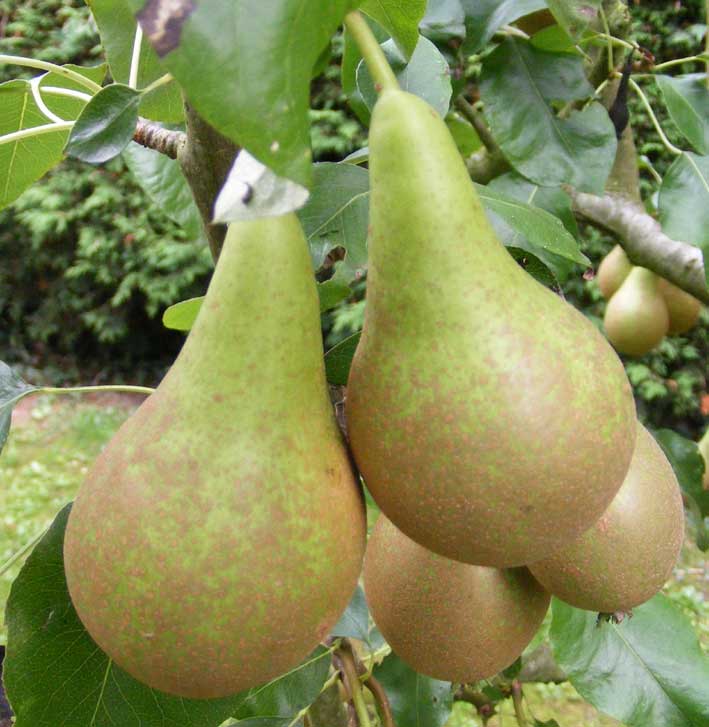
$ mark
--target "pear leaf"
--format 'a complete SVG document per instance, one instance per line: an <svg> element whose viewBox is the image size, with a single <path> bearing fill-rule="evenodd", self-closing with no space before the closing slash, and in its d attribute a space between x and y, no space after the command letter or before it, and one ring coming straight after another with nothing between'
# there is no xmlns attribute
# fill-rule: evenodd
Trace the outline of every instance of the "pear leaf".
<svg viewBox="0 0 709 727"><path fill-rule="evenodd" d="M550 636L555 659L580 694L598 709L614 717L629 727L685 727L709 723L709 660L703 653L690 623L665 596L659 595L633 610L633 615L616 624L599 618L595 613L573 608L555 598L552 605L553 615Z"/></svg>
<svg viewBox="0 0 709 727"><path fill-rule="evenodd" d="M465 23L467 31L467 37L463 46L463 51L469 54L476 53L484 47L499 28L521 17L546 7L546 0L460 0L465 14Z"/></svg>
<svg viewBox="0 0 709 727"><path fill-rule="evenodd" d="M573 38L578 38L586 28L597 20L602 0L546 0L549 8L561 27Z"/></svg>
<svg viewBox="0 0 709 727"><path fill-rule="evenodd" d="M423 18L426 11L427 0L364 0L359 9L375 20L390 34L405 57L409 59L414 52L419 40L418 27L419 23Z"/></svg>
<svg viewBox="0 0 709 727"><path fill-rule="evenodd" d="M690 152L685 152L675 159L663 179L659 194L659 214L663 231L672 238L690 243L700 248L703 253L705 272L709 284L709 156L698 156Z"/></svg>
<svg viewBox="0 0 709 727"><path fill-rule="evenodd" d="M178 302L168 307L163 314L162 322L166 328L181 331L189 331L192 327L203 302L205 296L201 296Z"/></svg>
<svg viewBox="0 0 709 727"><path fill-rule="evenodd" d="M15 404L26 395L38 390L38 388L26 383L13 369L0 360L0 452L2 451L10 430L12 410Z"/></svg>
<svg viewBox="0 0 709 727"><path fill-rule="evenodd" d="M140 96L136 90L121 84L113 84L104 88L95 95L83 110L72 128L66 148L68 154L88 163L99 164L105 162L121 153L131 141L137 125Z"/></svg>
<svg viewBox="0 0 709 727"><path fill-rule="evenodd" d="M361 336L361 332L357 332L343 340L327 351L325 355L325 360L326 376L329 383L336 385L346 386L351 365L359 340Z"/></svg>
<svg viewBox="0 0 709 727"><path fill-rule="evenodd" d="M706 74L699 73L676 77L659 75L655 77L670 115L679 130L699 154L709 154L709 90L706 85Z"/></svg>

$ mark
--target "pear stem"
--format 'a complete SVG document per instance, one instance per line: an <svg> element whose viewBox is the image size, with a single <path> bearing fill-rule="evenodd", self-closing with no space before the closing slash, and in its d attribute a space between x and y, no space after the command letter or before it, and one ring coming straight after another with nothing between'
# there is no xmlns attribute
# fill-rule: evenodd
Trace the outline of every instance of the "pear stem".
<svg viewBox="0 0 709 727"><path fill-rule="evenodd" d="M352 35L362 55L373 78L378 92L387 89L398 89L399 85L395 75L386 58L382 49L368 24L360 12L352 11L345 18L345 25Z"/></svg>
<svg viewBox="0 0 709 727"><path fill-rule="evenodd" d="M58 387L42 387L30 393L61 394L78 393L105 392L109 391L116 392L134 393L150 395L154 392L153 388L148 387L125 385L103 385L101 386Z"/></svg>
<svg viewBox="0 0 709 727"><path fill-rule="evenodd" d="M345 684L349 693L356 714L359 727L371 727L371 722L362 690L362 686L357 673L357 668L350 644L344 640L337 652L337 656L341 666Z"/></svg>
<svg viewBox="0 0 709 727"><path fill-rule="evenodd" d="M511 694L516 720L519 726L520 727L529 727L529 723L524 712L522 701L522 688L520 683L516 679L512 684Z"/></svg>

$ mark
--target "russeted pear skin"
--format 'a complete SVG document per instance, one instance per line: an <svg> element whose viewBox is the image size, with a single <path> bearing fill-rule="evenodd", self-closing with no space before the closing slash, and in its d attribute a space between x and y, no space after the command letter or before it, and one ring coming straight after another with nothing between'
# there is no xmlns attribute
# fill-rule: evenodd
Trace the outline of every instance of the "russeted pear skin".
<svg viewBox="0 0 709 727"><path fill-rule="evenodd" d="M606 300L610 300L613 295L619 288L633 267L624 250L620 245L616 245L601 262L598 269L596 280L602 295Z"/></svg>
<svg viewBox="0 0 709 727"><path fill-rule="evenodd" d="M374 108L370 130L370 224L367 304L363 331L350 372L346 413L352 450L365 482L382 511L407 535L434 552L464 562L498 567L522 565L545 557L586 530L602 514L621 485L631 458L635 435L635 410L630 388L619 358L587 318L521 270L496 237L449 132L440 116L420 98L401 90L384 90ZM603 453L604 467L598 467L599 453Z"/></svg>
<svg viewBox="0 0 709 727"><path fill-rule="evenodd" d="M684 514L681 492L672 468L661 449L647 430L638 422L637 445L626 479L612 503L596 524L576 541L550 558L530 565L530 569L539 582L554 595L573 606L587 610L608 613L627 611L651 598L667 581L678 558L684 536Z"/></svg>
<svg viewBox="0 0 709 727"><path fill-rule="evenodd" d="M689 331L698 321L701 311L701 303L695 298L663 278L660 278L658 286L667 306L669 315L669 335L677 335Z"/></svg>
<svg viewBox="0 0 709 727"><path fill-rule="evenodd" d="M381 514L370 537L365 557L364 582L367 601L375 622L394 652L418 672L437 679L456 682L471 682L490 677L512 664L531 640L542 622L551 598L525 568L503 570L461 563L432 553L407 537Z"/></svg>
<svg viewBox="0 0 709 727"><path fill-rule="evenodd" d="M94 640L121 668L153 688L184 697L209 698L234 694L267 681L298 665L326 636L350 600L360 572L366 536L363 501L332 413L325 380L318 300L305 238L294 214L231 225L204 303L178 358L158 388L124 424L94 464L80 490L68 522L64 550L68 589L79 616Z"/></svg>
<svg viewBox="0 0 709 727"><path fill-rule="evenodd" d="M627 355L640 356L646 354L658 345L667 334L669 329L669 311L659 289L659 278L651 271L641 267L634 268L608 303L604 317L604 326L609 340L618 351Z"/></svg>

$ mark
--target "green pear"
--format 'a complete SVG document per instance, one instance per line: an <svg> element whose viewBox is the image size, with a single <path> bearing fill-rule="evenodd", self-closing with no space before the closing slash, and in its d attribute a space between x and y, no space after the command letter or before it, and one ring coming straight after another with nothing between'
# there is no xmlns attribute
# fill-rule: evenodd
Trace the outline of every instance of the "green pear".
<svg viewBox="0 0 709 727"><path fill-rule="evenodd" d="M67 582L77 613L95 641L120 667L151 687L184 697L205 698L234 694L264 682L298 665L327 634L346 606L358 580L365 543L365 515L362 497L334 418L325 381L318 300L307 245L295 214L231 225L202 308L178 358L154 394L125 423L94 464L80 490L69 519L64 549Z"/></svg>
<svg viewBox="0 0 709 727"><path fill-rule="evenodd" d="M632 455L635 437L635 409L630 387L620 360L590 321L519 268L495 235L445 123L432 108L416 96L400 90L385 90L375 104L370 131L371 192L368 288L364 328L350 371L346 411L351 447L366 484L383 512L408 536L436 553L469 563L500 567L520 565L545 557L562 543L572 541L599 518L621 485Z"/></svg>
<svg viewBox="0 0 709 727"><path fill-rule="evenodd" d="M503 570L461 563L435 554L409 539L384 516L380 515L369 541L365 557L364 582L367 601L375 622L392 649L416 671L437 679L456 682L472 682L491 677L513 663L531 640L542 623L551 598L525 568Z"/></svg>
<svg viewBox="0 0 709 727"><path fill-rule="evenodd" d="M659 288L659 277L651 271L641 267L634 267L607 305L604 317L604 325L609 340L618 351L625 354L636 356L644 355L657 346L667 334L669 329L669 314L667 306Z"/></svg>
<svg viewBox="0 0 709 727"><path fill-rule="evenodd" d="M669 318L669 335L675 335L687 332L697 323L701 312L701 302L665 279L660 278L658 287L668 308Z"/></svg>
<svg viewBox="0 0 709 727"><path fill-rule="evenodd" d="M684 536L684 514L681 492L672 468L661 449L647 430L638 423L637 444L626 479L610 506L596 524L573 543L547 559L530 565L531 572L540 583L555 596L578 608L607 613L627 611L651 598L667 581L677 560Z"/></svg>
<svg viewBox="0 0 709 727"><path fill-rule="evenodd" d="M599 266L596 278L601 293L606 300L609 300L619 288L632 269L632 265L621 245L616 245L601 262Z"/></svg>

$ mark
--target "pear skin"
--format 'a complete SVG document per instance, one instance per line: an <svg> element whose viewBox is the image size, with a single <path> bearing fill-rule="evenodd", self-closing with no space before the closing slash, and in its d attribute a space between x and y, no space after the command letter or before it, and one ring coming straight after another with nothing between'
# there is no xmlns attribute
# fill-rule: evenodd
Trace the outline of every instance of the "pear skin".
<svg viewBox="0 0 709 727"><path fill-rule="evenodd" d="M464 562L499 567L522 565L545 557L589 528L608 506L625 478L635 442L635 409L630 386L619 358L589 320L523 271L496 237L445 123L426 102L402 90L385 90L375 104L370 131L370 226L367 304L363 331L350 372L346 413L351 446L358 466L373 497L390 520L409 537L436 553Z"/></svg>
<svg viewBox="0 0 709 727"><path fill-rule="evenodd" d="M82 486L69 518L64 549L67 582L78 615L97 644L122 668L151 687L183 697L212 698L234 694L268 681L299 664L326 636L346 606L357 583L365 544L365 514L361 495L332 412L325 381L318 300L307 245L295 214L231 225L202 309L179 355L159 387L125 423L98 458Z"/></svg>
<svg viewBox="0 0 709 727"><path fill-rule="evenodd" d="M381 514L369 540L365 557L364 582L367 601L375 622L392 649L416 671L437 679L464 683L489 678L512 664L531 640L542 622L551 598L525 568L502 570L457 562L432 553L407 537Z"/></svg>
<svg viewBox="0 0 709 727"><path fill-rule="evenodd" d="M675 335L685 333L695 326L701 313L701 302L665 279L660 278L658 286L667 306L669 315L669 335Z"/></svg>
<svg viewBox="0 0 709 727"><path fill-rule="evenodd" d="M596 278L601 293L606 300L610 300L613 295L619 288L632 269L632 265L621 245L616 245L601 262L599 266Z"/></svg>
<svg viewBox="0 0 709 727"><path fill-rule="evenodd" d="M669 329L669 314L667 306L659 288L659 277L652 272L642 267L634 267L618 290L609 301L604 317L604 324L608 338L617 351L628 355L639 356L646 354L658 345L667 334Z"/></svg>
<svg viewBox="0 0 709 727"><path fill-rule="evenodd" d="M576 541L550 558L530 565L530 570L538 581L555 596L575 607L593 611L609 613L627 611L651 598L667 581L678 558L684 536L684 513L681 492L672 468L661 449L647 430L638 423L637 445L626 479L610 506L597 523Z"/></svg>

